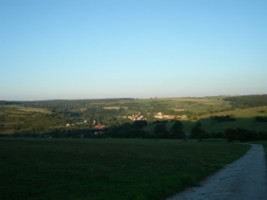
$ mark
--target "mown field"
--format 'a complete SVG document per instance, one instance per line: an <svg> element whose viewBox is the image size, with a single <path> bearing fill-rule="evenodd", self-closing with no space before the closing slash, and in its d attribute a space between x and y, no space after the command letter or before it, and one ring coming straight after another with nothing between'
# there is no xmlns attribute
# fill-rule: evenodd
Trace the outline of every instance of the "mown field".
<svg viewBox="0 0 267 200"><path fill-rule="evenodd" d="M248 150L248 145L233 143L227 143L224 141L207 141L199 142L195 141L161 140L123 139L93 139L89 140L73 139L14 139L0 138L0 199L10 200L29 199L35 200L54 199L75 200L138 199L163 199L186 188L197 184L201 179L214 172L228 163L238 158Z"/></svg>

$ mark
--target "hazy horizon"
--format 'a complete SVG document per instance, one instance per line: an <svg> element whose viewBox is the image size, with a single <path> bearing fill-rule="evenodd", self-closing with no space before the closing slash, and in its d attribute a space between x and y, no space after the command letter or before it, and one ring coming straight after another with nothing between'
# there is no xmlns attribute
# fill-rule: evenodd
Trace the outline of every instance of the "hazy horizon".
<svg viewBox="0 0 267 200"><path fill-rule="evenodd" d="M158 96L152 97L146 97L142 98L134 97L113 97L107 98L109 97L97 98L63 98L45 99L0 99L0 101L20 102L27 101L62 101L60 100L65 101L86 100L97 100L116 99L169 99L188 98L204 98L223 97L231 97L246 96L250 96L259 95L259 96L263 95L267 95L267 93L263 93L259 94L247 94L229 95L222 95L204 96L193 96L195 95L189 96L166 96L156 97Z"/></svg>
<svg viewBox="0 0 267 200"><path fill-rule="evenodd" d="M230 0L220 1L198 0L139 0L133 1L111 0L88 1L48 0L43 1L27 0L1 0L0 5L0 100L23 100L72 99L134 98L173 97L197 97L227 95L267 94L267 0Z"/></svg>

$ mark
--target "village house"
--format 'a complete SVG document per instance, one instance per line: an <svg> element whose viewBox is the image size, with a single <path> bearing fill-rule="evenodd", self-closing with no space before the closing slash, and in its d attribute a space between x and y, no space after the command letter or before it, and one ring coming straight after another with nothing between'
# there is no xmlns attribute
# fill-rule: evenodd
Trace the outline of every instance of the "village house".
<svg viewBox="0 0 267 200"><path fill-rule="evenodd" d="M106 127L106 126L102 124L98 124L94 126L94 129L101 130L105 129Z"/></svg>
<svg viewBox="0 0 267 200"><path fill-rule="evenodd" d="M160 119L165 119L169 120L176 119L185 119L188 117L185 115L178 116L176 115L168 115L161 113L163 112L159 112L153 116L155 117L153 118Z"/></svg>
<svg viewBox="0 0 267 200"><path fill-rule="evenodd" d="M139 114L134 114L129 116L125 116L122 118L126 118L132 121L136 121L145 120L147 119L143 117L145 116L141 115L141 113L137 113Z"/></svg>

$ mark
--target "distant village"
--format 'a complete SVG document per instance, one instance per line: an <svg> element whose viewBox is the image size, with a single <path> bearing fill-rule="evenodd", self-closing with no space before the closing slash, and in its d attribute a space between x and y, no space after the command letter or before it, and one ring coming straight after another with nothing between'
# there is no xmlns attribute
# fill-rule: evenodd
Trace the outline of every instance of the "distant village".
<svg viewBox="0 0 267 200"><path fill-rule="evenodd" d="M154 116L153 115L154 119L160 119L164 120L162 119L169 120L184 120L188 118L186 115L168 115L161 112L156 113ZM135 114L127 116L123 116L124 119L128 119L132 121L147 120L143 115L140 114L142 113L137 113L139 114Z"/></svg>
<svg viewBox="0 0 267 200"><path fill-rule="evenodd" d="M87 120L83 120L83 121L72 123L67 123L66 126L67 127L75 126L80 125L85 125L89 124ZM97 120L94 120L92 126L93 124L93 129L100 130L104 130L102 129L108 128L103 124L99 124L95 121Z"/></svg>
<svg viewBox="0 0 267 200"><path fill-rule="evenodd" d="M91 133L93 137L94 136L99 136L103 135L105 130L107 129L107 125L102 122L98 122L96 119L92 121L93 120L88 120L84 119L79 121L66 123L65 126L68 129L74 129L78 127L90 128L93 132ZM185 120L188 118L187 115L175 115L165 114L162 112L159 112L155 113L146 113L146 116L151 116L148 118L152 119L150 118L157 120ZM137 121L146 121L147 119L140 111L139 113L131 114L132 115L119 116L127 121L130 121L134 122ZM82 138L86 136L84 135L86 134L82 133L75 136L76 137L80 137ZM176 109L174 111L178 112L182 112L185 110L183 109Z"/></svg>
<svg viewBox="0 0 267 200"><path fill-rule="evenodd" d="M171 115L165 114L161 112L159 112L153 115L154 120L155 119L160 120L185 120L189 117L186 115ZM136 121L147 120L147 118L139 112L139 113L134 114L126 116L122 116L123 119L127 119L131 121ZM96 120L93 120L92 125L94 130L102 130L106 128L108 127L105 124L97 123ZM70 127L82 125L89 125L89 124L88 120L83 120L81 121L72 123L68 123L64 126L69 127ZM182 112L180 111L184 111L184 109L176 109L175 111Z"/></svg>
<svg viewBox="0 0 267 200"><path fill-rule="evenodd" d="M91 136L99 136L103 135L105 130L108 128L107 125L102 122L100 122L95 119L93 121L88 119L83 119L83 120L71 122L66 123L65 126L67 129L75 129L78 127L89 128L94 132L90 132ZM148 118L152 119L150 118L157 120L185 120L188 118L187 115L175 115L165 114L162 112L159 112L155 113L146 113L146 116L151 116ZM122 118L133 122L138 121L146 121L147 119L140 111L139 113L131 114L132 115L119 116ZM78 134L72 137L77 137L81 138L86 137L84 133L83 133ZM174 111L178 112L182 112L185 110L183 109L176 109ZM49 134L46 136L50 138Z"/></svg>

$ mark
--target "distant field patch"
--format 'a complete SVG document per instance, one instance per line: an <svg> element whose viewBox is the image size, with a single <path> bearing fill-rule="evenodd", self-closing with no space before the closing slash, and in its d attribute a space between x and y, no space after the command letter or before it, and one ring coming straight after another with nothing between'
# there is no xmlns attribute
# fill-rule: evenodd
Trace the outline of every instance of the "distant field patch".
<svg viewBox="0 0 267 200"><path fill-rule="evenodd" d="M250 118L258 116L267 116L267 106L264 106L260 107L249 108L241 109L237 109L228 111L220 112L209 114L203 115L198 118L207 118L211 116L212 115L220 116L224 116L228 115L241 118Z"/></svg>
<svg viewBox="0 0 267 200"><path fill-rule="evenodd" d="M51 114L51 111L47 110L48 109L38 108L26 107L22 107L17 109L24 112L31 112L38 113L47 114Z"/></svg>
<svg viewBox="0 0 267 200"><path fill-rule="evenodd" d="M212 142L186 142L174 140L127 140L105 139L100 140L58 139L2 139L0 141L0 193L1 199L18 200L16 199L43 200L47 199L52 200L64 199L65 200L79 200L92 199L97 200L116 199L127 199L152 200L163 199L185 188L196 184L203 178L244 154L249 147L248 145L230 144L222 141Z"/></svg>
<svg viewBox="0 0 267 200"><path fill-rule="evenodd" d="M118 110L122 108L123 109L127 109L127 107L113 106L109 106L107 107L103 107L103 109L110 110Z"/></svg>
<svg viewBox="0 0 267 200"><path fill-rule="evenodd" d="M3 112L10 112L7 114L24 114L21 112L30 112L46 114L51 114L51 111L47 110L49 109L42 108L26 107L18 105L5 105L0 107L0 113Z"/></svg>

